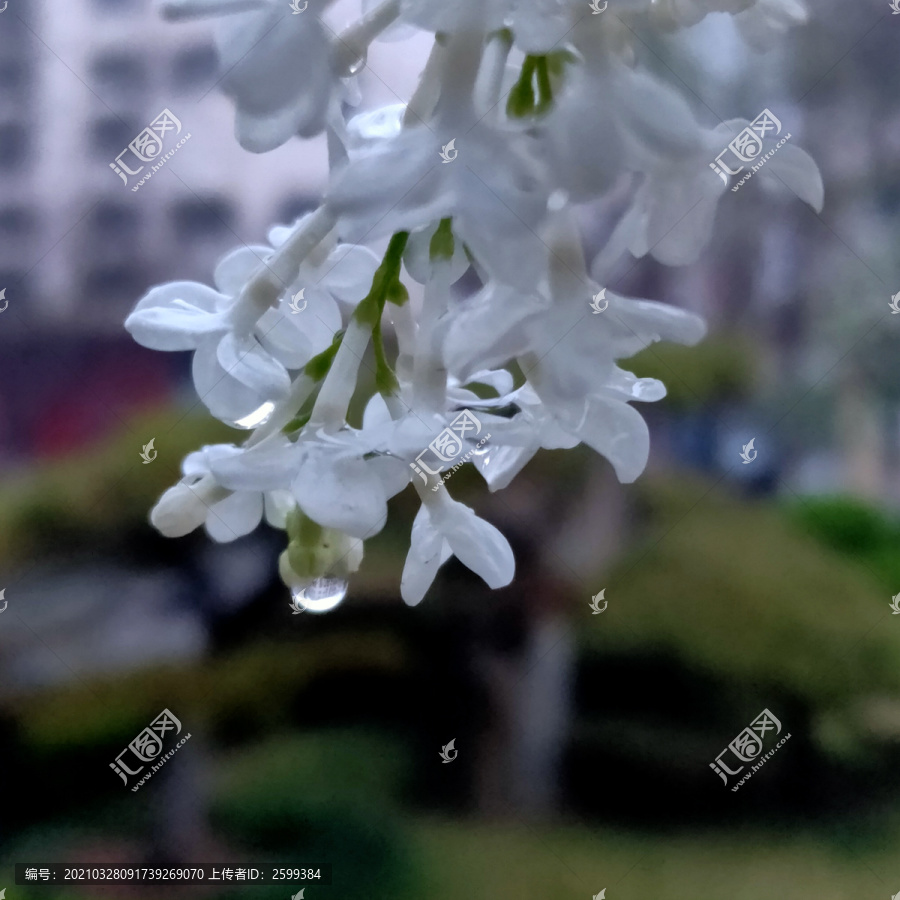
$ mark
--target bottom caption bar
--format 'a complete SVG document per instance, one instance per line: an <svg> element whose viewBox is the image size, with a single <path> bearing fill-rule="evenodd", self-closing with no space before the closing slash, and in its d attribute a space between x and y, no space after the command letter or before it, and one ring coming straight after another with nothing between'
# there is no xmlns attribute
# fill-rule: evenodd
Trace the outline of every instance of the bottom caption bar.
<svg viewBox="0 0 900 900"><path fill-rule="evenodd" d="M15 863L15 885L44 884L220 884L224 882L238 882L258 884L309 884L330 885L332 881L332 864L319 864L286 867L273 865L244 866L209 865L186 867L120 867L55 864L35 865Z"/></svg>

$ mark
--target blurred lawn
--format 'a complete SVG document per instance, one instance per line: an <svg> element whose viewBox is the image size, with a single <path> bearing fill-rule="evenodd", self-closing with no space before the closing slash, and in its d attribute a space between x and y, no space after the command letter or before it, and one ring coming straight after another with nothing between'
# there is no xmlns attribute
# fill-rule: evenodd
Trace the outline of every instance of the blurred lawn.
<svg viewBox="0 0 900 900"><path fill-rule="evenodd" d="M895 832L877 849L851 854L833 845L824 845L799 834L750 831L724 834L720 831L689 836L667 837L643 836L577 827L495 826L432 821L415 825L413 838L427 874L427 885L417 896L433 900L587 900L605 887L607 900L849 900L887 896L900 885L900 834Z"/></svg>

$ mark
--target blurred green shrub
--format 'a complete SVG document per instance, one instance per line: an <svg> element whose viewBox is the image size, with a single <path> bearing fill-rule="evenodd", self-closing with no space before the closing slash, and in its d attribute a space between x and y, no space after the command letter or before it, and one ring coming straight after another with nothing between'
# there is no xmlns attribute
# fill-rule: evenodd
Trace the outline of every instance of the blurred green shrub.
<svg viewBox="0 0 900 900"><path fill-rule="evenodd" d="M22 738L30 752L44 757L74 749L126 742L164 708L171 708L187 727L212 726L241 719L248 733L279 728L292 720L292 704L314 678L330 672L397 672L409 665L402 644L387 632L349 633L321 637L296 643L261 643L198 665L144 669L111 679L75 683L51 692L5 699L3 707L21 722Z"/></svg>
<svg viewBox="0 0 900 900"><path fill-rule="evenodd" d="M825 546L864 565L888 585L895 585L895 590L900 590L900 520L856 498L838 496L805 498L786 507L790 518L802 531Z"/></svg>
<svg viewBox="0 0 900 900"><path fill-rule="evenodd" d="M212 807L213 821L229 839L279 858L285 866L327 862L333 865L332 892L339 896L364 896L370 900L386 900L408 895L413 877L410 852L396 816L396 799L407 762L398 743L382 735L353 730L276 738L234 756L220 766Z"/></svg>
<svg viewBox="0 0 900 900"><path fill-rule="evenodd" d="M873 628L887 611L888 598L872 573L830 547L861 550L874 535L884 542L892 532L888 525L858 510L810 519L828 540L814 540L796 526L797 511L788 516L775 503L742 501L698 477L681 474L676 478L645 477L635 487L646 523L645 539L610 568L596 574L591 583L606 586L609 607L599 628L592 616L580 619L580 639L587 657L616 655L659 656L702 678L713 679L721 691L789 701L805 709L814 722L830 721L839 710L845 726L840 735L831 731L831 751L850 755L871 735L860 713L861 707L874 698L900 699L900 635L895 629Z"/></svg>
<svg viewBox="0 0 900 900"><path fill-rule="evenodd" d="M162 492L181 477L180 464L185 454L206 444L233 441L241 434L211 418L203 409L188 413L174 408L136 416L107 440L63 460L42 463L10 473L0 483L0 566L15 560L114 545L124 531L145 527L150 509ZM139 455L143 446L154 437L158 457L150 464L144 465Z"/></svg>

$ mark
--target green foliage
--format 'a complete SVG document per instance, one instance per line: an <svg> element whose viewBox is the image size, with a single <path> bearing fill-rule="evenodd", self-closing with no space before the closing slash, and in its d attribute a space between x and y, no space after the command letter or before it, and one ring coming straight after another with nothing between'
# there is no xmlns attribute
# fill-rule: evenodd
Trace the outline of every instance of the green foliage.
<svg viewBox="0 0 900 900"><path fill-rule="evenodd" d="M0 482L0 565L8 565L11 559L26 559L104 545L113 547L124 532L145 526L150 509L163 491L181 477L180 467L183 456L205 444L234 441L239 433L215 420L202 410L185 414L179 409L169 409L137 416L103 442L62 460L39 464L27 470L17 472ZM139 456L142 446L154 437L158 458L146 466Z"/></svg>
<svg viewBox="0 0 900 900"><path fill-rule="evenodd" d="M382 736L355 731L336 732L278 738L244 752L222 766L213 808L213 819L233 840L294 862L327 862L333 864L333 890L342 897L363 893L373 900L387 900L405 892L411 873L409 854L393 814L405 764L397 744Z"/></svg>
<svg viewBox="0 0 900 900"><path fill-rule="evenodd" d="M356 670L398 672L408 664L402 647L395 638L383 633L358 634L350 632L296 643L258 644L202 665L152 668L89 683L80 682L53 692L6 700L2 706L22 721L22 737L29 752L48 756L75 748L128 741L166 706L189 728L206 722L214 727L239 722L245 732L269 731L290 721L293 701L317 677L333 672Z"/></svg>
<svg viewBox="0 0 900 900"><path fill-rule="evenodd" d="M664 403L672 408L693 409L711 404L733 401L752 396L758 376L757 363L759 352L753 341L745 336L732 336L720 334L706 339L697 346L689 347L666 343L654 344L622 364L640 377L658 378L666 385L668 393Z"/></svg>
<svg viewBox="0 0 900 900"><path fill-rule="evenodd" d="M788 507L789 517L802 531L829 548L857 561L883 580L886 585L895 585L894 590L900 590L900 520L892 517L858 499L848 497L835 496L819 498L806 498Z"/></svg>
<svg viewBox="0 0 900 900"><path fill-rule="evenodd" d="M792 695L814 712L823 713L873 695L900 694L900 635L893 629L872 629L887 600L871 574L803 535L776 506L741 501L698 479L683 476L672 480L644 478L637 487L648 517L649 539L608 571L596 575L592 583L607 586L608 609L600 628L588 619L581 638L588 649L605 653L652 649L681 661L688 669L711 674L726 685L753 685L759 690Z"/></svg>
<svg viewBox="0 0 900 900"><path fill-rule="evenodd" d="M783 900L842 900L860 896L859 884L871 881L874 873L896 865L897 827L853 854L793 829L735 830L723 827L711 832L688 834L652 834L535 824L491 824L422 822L414 834L429 880L422 896L432 900L520 900L524 898L552 898L556 900L583 900L607 886L607 900L621 897L648 900L748 900L766 895Z"/></svg>

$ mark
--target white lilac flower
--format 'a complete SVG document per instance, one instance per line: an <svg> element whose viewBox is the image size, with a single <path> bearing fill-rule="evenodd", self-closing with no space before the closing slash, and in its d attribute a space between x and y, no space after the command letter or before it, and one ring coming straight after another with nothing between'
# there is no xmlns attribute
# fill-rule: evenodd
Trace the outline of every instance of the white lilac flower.
<svg viewBox="0 0 900 900"><path fill-rule="evenodd" d="M252 532L260 523L264 514L268 523L274 527L284 528L286 515L293 504L287 491L276 489L265 493L258 491L228 490L216 481L210 470L211 459L229 454L235 449L224 445L206 447L187 456L182 465L183 479L163 494L151 513L151 523L163 534L170 537L182 537L204 524L208 535L218 542L229 542Z"/></svg>
<svg viewBox="0 0 900 900"><path fill-rule="evenodd" d="M637 191L631 206L617 227L602 255L601 272L622 251L628 249L636 258L649 254L667 265L687 265L695 260L711 238L719 200L728 190L727 184L711 169L711 163L750 122L736 118L705 132L702 141L688 152L659 157L656 161L648 160L644 174L646 178ZM788 189L818 212L824 204L824 190L821 175L814 161L803 149L788 142L774 150L784 136L764 137L757 163L772 153L755 175L767 188ZM755 164L750 161L745 171Z"/></svg>
<svg viewBox="0 0 900 900"><path fill-rule="evenodd" d="M624 252L678 265L693 261L711 237L717 205L729 186L710 166L748 123L737 119L710 129L697 120L681 93L636 66L635 28L687 28L714 12L731 13L744 37L758 45L806 17L801 0L617 0L608 15L592 16L585 0L375 0L336 38L320 18L329 0L313 0L301 11L277 0L168 0L169 17L216 16L224 89L235 101L237 138L249 150L265 151L327 129L331 174L322 205L291 228L272 228L269 246L242 247L219 262L212 287L187 281L155 287L137 305L125 325L140 344L164 351L192 350L195 388L214 416L253 431L243 446L217 445L187 456L182 480L163 494L150 516L157 529L175 537L204 525L215 540L232 540L266 521L288 535L278 570L299 603L316 612L337 605L362 559L363 543L386 525L389 500L412 484L421 500L400 587L405 602L418 604L451 554L495 588L509 583L515 571L512 551L499 531L449 494L449 470L471 460L493 492L506 487L540 449L570 449L583 442L608 459L621 481L633 481L645 467L650 445L649 429L634 404L662 399L666 389L658 380L638 378L618 364L659 340L693 344L703 336L704 324L690 312L606 290L606 307L592 311L591 304ZM364 59L367 46L394 23L435 33L433 48L412 98L346 119L340 100L344 79ZM811 158L780 134L764 138L757 177L763 186L784 186L818 210L823 200L822 180ZM622 187L632 176L633 200L588 272L572 207ZM382 260L363 244L387 241Z"/></svg>
<svg viewBox="0 0 900 900"><path fill-rule="evenodd" d="M198 395L213 415L230 424L240 423L266 404L275 403L287 396L291 384L287 369L299 369L328 346L343 323L337 299L350 303L362 297L377 265L377 259L368 249L342 244L318 260L318 266L311 259L300 266L296 282L285 292L278 308L264 311L248 334L243 332L237 322L237 297L272 250L264 246L238 248L222 259L214 274L215 289L196 282L176 282L153 288L138 304L124 324L138 343L152 349L171 351L194 350L193 375ZM307 305L302 316L290 313L291 291L303 289ZM281 241L286 237L281 232L275 236Z"/></svg>
<svg viewBox="0 0 900 900"><path fill-rule="evenodd" d="M453 554L468 568L477 574L493 589L510 584L514 574L515 563L512 551L504 536L493 526L477 516L471 508L453 500L444 490L434 493L423 492L423 503L413 523L410 548L401 579L401 594L406 604L415 605L420 602L431 585L441 565Z"/></svg>
<svg viewBox="0 0 900 900"><path fill-rule="evenodd" d="M366 149L351 155L349 163L336 173L328 194L328 202L341 216L341 233L347 240L413 230L451 218L454 234L484 267L504 279L523 287L539 276L543 262L538 253L522 253L523 245L534 242L534 231L545 212L550 188L543 163L537 157L534 139L520 127L497 127L479 121L471 100L480 53L474 53L469 36L451 40L446 62L447 76L432 122L405 127L400 133L379 140L357 124L355 131L365 135ZM454 140L456 155L448 165L442 158L442 152ZM382 123L381 128L389 134L393 129Z"/></svg>
<svg viewBox="0 0 900 900"><path fill-rule="evenodd" d="M325 129L329 107L337 85L327 33L317 15L327 4L322 0L311 0L305 15L293 16L287 3L257 0L170 0L163 8L164 16L173 19L200 16L217 16L216 41L219 56L222 89L235 103L235 135L242 147L259 154L274 149L296 135L310 137Z"/></svg>
<svg viewBox="0 0 900 900"><path fill-rule="evenodd" d="M211 461L211 471L217 483L230 491L265 492L280 489L288 489L300 510L317 523L360 539L370 539L383 528L387 517L387 500L403 489L409 481L409 470L400 460L371 455L374 451L365 433L348 427L337 434L329 435L322 432L292 441L280 434L249 448L232 448L228 454L221 454Z"/></svg>
<svg viewBox="0 0 900 900"><path fill-rule="evenodd" d="M593 292L600 289L586 278L562 277L550 303L544 298L525 298L490 286L459 311L448 331L444 349L449 369L465 381L477 367L502 365L515 357L528 379L528 390L508 399L523 404L524 422L517 415L508 424L492 428L492 443L503 443L504 434L516 451L502 454L491 449L495 460L504 460L493 480L504 485L541 447L573 446L582 441L609 459L621 481L633 481L644 468L649 451L649 435L643 417L629 405L631 401L657 401L666 394L663 385L654 379L639 379L618 367L615 360L630 357L655 341L666 340L692 344L700 340L706 329L698 317L664 304L626 298L607 290L608 307L602 316L592 316L589 303ZM481 466L486 474L491 465Z"/></svg>
<svg viewBox="0 0 900 900"><path fill-rule="evenodd" d="M652 22L662 28L668 30L694 25L711 13L724 12L733 14L743 36L753 45L765 49L769 46L771 39L781 35L787 28L804 23L808 16L805 4L799 0L643 0L646 8L650 10Z"/></svg>
<svg viewBox="0 0 900 900"><path fill-rule="evenodd" d="M239 333L234 330L233 312L236 299L245 283L270 251L263 246L238 249L225 257L216 269L214 280L217 290L195 282L176 282L152 288L126 320L125 326L139 344L152 349L170 351L194 350L193 377L198 394L213 415L227 422L234 423L251 414L263 404L287 396L290 380L285 364L276 357L277 349L258 326L249 333Z"/></svg>

